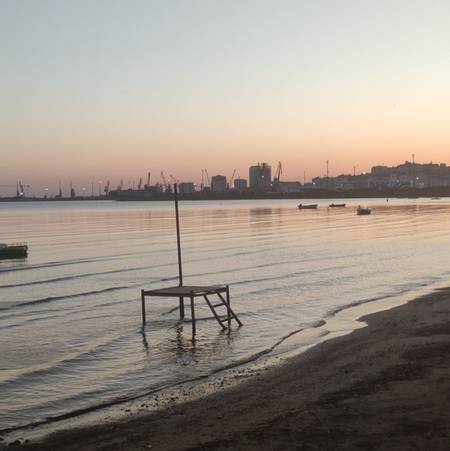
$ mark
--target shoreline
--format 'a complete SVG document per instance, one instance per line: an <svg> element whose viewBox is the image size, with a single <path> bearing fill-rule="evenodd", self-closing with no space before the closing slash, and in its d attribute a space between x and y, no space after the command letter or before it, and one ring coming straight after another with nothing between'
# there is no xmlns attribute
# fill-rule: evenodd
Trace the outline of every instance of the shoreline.
<svg viewBox="0 0 450 451"><path fill-rule="evenodd" d="M211 201L262 200L297 200L307 199L330 200L379 199L383 199L387 198L404 200L409 199L430 199L435 198L441 200L447 200L450 196L450 189L446 188L442 189L437 188L433 189L399 190L388 190L384 191L376 190L364 190L346 191L308 190L291 193L279 193L275 192L246 194L228 193L223 194L213 193L201 193L187 194L179 193L179 201ZM155 195L151 195L144 191L137 191L129 192L125 189L120 195L96 196L77 196L73 198L67 197L59 198L25 197L21 198L13 197L0 197L0 203L25 203L27 202L36 203L81 202L105 201L124 202L162 202L173 201L173 193L166 193Z"/></svg>
<svg viewBox="0 0 450 451"><path fill-rule="evenodd" d="M420 346L430 348L429 337L434 337L433 328L444 332L435 336L450 349L448 324L450 316L450 289L440 289L403 305L360 318L368 323L368 327L361 326L349 334L331 339L335 334L326 335L323 342L281 365L258 370L249 378L224 390L189 400L179 403L163 405L166 409L118 419L108 423L78 429L74 423L73 428L44 438L44 445L39 443L24 445L20 449L81 449L90 450L106 448L125 449L144 449L148 444L157 449L191 449L199 446L217 449L256 449L262 440L267 443L268 448L286 448L303 443L301 436L310 436L311 449L320 442L319 449L325 449L321 436L311 436L311 424L305 429L304 408L314 416L323 411L323 402L317 402L325 397L337 398L340 404L355 403L380 392L386 384L397 382L402 386L393 395L405 394L405 384L420 384L420 380L426 378L414 359L389 367L397 358L397 363L406 359L400 355L379 355L380 350L395 350L399 345L413 347L410 352L420 352ZM450 441L450 414L436 415L447 420L418 437L439 450L443 440L447 446ZM272 424L279 416L298 417L300 423L285 427L277 436L272 425L267 432L263 424ZM407 331L406 323L423 322L428 328L428 335L422 335L408 341L404 335ZM326 410L339 410L339 418L346 417L348 427L356 421L343 406L336 406L333 401ZM341 379L334 374L327 378L335 362L326 363L330 349L336 361L340 363L337 368L345 380ZM394 412L405 403L405 399L392 397L384 400L384 404L393 404L390 409ZM442 370L433 366L429 352L424 352L421 367ZM441 395L437 401L441 411L450 411L450 401ZM349 379L362 378L355 389L344 388ZM383 423L382 418L373 417L369 426L379 428ZM179 442L169 430L183 430L183 441ZM226 429L220 427L221 420L217 416L233 419ZM432 423L437 423L431 404L426 412ZM367 365L367 354L376 350L374 361ZM381 375L381 382L374 381L370 369ZM448 392L450 383L448 376L441 387ZM236 438L244 433L247 438L245 445ZM369 435L360 431L355 435L360 440ZM442 355L448 359L450 353L440 346ZM402 433L396 440L397 449L403 449L397 440L405 438ZM378 342L384 337L389 339L390 345ZM422 375L419 380L407 378L412 375ZM390 330L389 325L398 325L400 330ZM318 386L317 379L326 380L326 384ZM340 439L351 440L345 435L338 433ZM449 362L443 370L449 376ZM430 389L435 386L428 381L425 385ZM364 341L368 349L361 354ZM335 423L327 425L334 431ZM289 438L289 445L282 444ZM412 416L418 421L418 413ZM149 435L148 426L154 432ZM405 324L398 322L402 317Z"/></svg>
<svg viewBox="0 0 450 451"><path fill-rule="evenodd" d="M269 348L231 363L224 367L213 370L207 374L171 384L149 389L123 398L114 399L102 404L93 404L79 410L69 411L58 416L45 418L37 421L0 430L0 446L3 438L10 442L18 440L22 442L39 441L51 434L66 430L81 428L94 424L100 425L140 416L178 404L199 399L237 385L269 369L282 365L311 348L335 337L348 334L367 325L360 319L369 314L386 310L409 302L411 298L430 293L447 285L441 284L416 286L414 290L410 290L355 302L330 311L320 320L313 324L291 332L280 338Z"/></svg>

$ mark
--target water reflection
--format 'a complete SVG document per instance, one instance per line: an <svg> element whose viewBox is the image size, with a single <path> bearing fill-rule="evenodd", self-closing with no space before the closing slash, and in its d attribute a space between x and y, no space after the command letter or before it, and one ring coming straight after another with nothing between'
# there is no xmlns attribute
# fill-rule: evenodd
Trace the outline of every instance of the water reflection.
<svg viewBox="0 0 450 451"><path fill-rule="evenodd" d="M327 209L330 201L310 200L319 204L318 210L298 211L295 200L244 202L181 202L182 241L186 282L194 284L231 284L233 309L246 320L243 328L222 331L208 309L199 305L196 341L192 341L190 321L178 323L177 307L162 300L153 302L151 326L140 330L141 316L136 297L140 288L155 288L170 284L176 279L176 244L174 238L173 204L167 203L83 204L16 206L0 219L0 242L26 240L31 245L26 271L11 267L0 273L1 298L0 308L11 306L11 314L0 316L1 354L10 360L15 377L4 371L0 383L0 424L28 423L38 416L50 416L85 407L90 403L99 403L152 387L168 386L182 380L206 374L269 349L289 332L308 327L346 305L402 292L449 277L448 256L450 249L450 204L448 200L434 202L391 199L346 199L347 208ZM355 208L361 202L372 208L374 213L366 218L356 217Z"/></svg>

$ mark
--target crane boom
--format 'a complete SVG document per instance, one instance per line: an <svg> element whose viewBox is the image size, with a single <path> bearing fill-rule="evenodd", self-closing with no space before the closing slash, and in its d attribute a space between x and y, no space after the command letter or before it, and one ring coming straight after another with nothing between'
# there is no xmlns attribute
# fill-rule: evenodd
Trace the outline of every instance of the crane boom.
<svg viewBox="0 0 450 451"><path fill-rule="evenodd" d="M279 160L278 164L274 179L275 184L276 183L281 181L280 180L282 173L282 165L280 161Z"/></svg>
<svg viewBox="0 0 450 451"><path fill-rule="evenodd" d="M207 180L209 186L211 186L211 183L209 175L207 170L206 168L204 169Z"/></svg>
<svg viewBox="0 0 450 451"><path fill-rule="evenodd" d="M164 188L167 189L168 185L168 183L167 182L163 171L162 170L160 174L163 184Z"/></svg>
<svg viewBox="0 0 450 451"><path fill-rule="evenodd" d="M11 184L8 184L0 185L1 188L16 188L16 197L23 197L25 193L24 192L24 188L30 188L31 186L27 184L23 184L19 181L17 181L15 185Z"/></svg>
<svg viewBox="0 0 450 451"><path fill-rule="evenodd" d="M236 169L234 169L231 177L229 181L229 188L232 188L233 186L233 182L235 177L236 171Z"/></svg>

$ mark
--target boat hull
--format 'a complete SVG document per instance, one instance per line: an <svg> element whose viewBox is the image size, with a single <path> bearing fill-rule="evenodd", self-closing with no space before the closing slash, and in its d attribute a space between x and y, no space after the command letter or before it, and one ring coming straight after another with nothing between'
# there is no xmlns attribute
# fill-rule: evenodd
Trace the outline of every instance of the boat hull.
<svg viewBox="0 0 450 451"><path fill-rule="evenodd" d="M28 254L28 246L26 245L10 245L12 246L8 246L0 248L0 260L11 259L17 259L26 258Z"/></svg>

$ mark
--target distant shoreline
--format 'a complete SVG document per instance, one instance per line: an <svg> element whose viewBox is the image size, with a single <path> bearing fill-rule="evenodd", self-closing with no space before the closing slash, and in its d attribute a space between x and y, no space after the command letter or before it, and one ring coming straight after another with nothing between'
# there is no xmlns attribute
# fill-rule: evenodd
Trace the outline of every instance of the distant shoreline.
<svg viewBox="0 0 450 451"><path fill-rule="evenodd" d="M450 197L450 187L434 187L436 188L417 189L419 188L401 189L377 190L368 189L343 191L315 189L292 193L235 193L231 192L225 193L213 193L208 191L191 193L179 193L179 199L191 201L220 200L220 201L233 200L260 200L283 199L329 199L376 198L415 198ZM25 197L21 198L13 197L0 197L0 202L62 202L85 201L168 201L173 199L173 193L155 193L144 190L124 190L120 191L112 191L109 195L88 197L77 197L71 198L67 197L59 198Z"/></svg>

